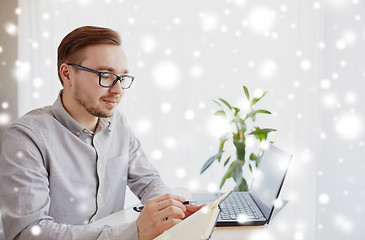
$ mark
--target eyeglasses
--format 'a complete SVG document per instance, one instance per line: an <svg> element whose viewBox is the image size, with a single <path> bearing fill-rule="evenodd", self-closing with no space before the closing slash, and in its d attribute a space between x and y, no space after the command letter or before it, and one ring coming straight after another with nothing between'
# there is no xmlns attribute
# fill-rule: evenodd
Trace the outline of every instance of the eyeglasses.
<svg viewBox="0 0 365 240"><path fill-rule="evenodd" d="M122 90L123 89L128 89L132 84L134 80L134 77L130 75L123 75L119 76L113 73L107 72L101 72L91 69L79 65L73 64L67 64L73 66L80 70L85 71L87 71L99 75L99 85L103 87L109 88L114 86L117 82L118 81L120 81Z"/></svg>

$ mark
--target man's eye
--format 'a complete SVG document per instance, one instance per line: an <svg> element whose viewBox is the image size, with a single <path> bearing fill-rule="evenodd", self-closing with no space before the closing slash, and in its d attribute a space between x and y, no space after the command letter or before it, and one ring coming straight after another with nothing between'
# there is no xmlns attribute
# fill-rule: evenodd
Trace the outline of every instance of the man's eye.
<svg viewBox="0 0 365 240"><path fill-rule="evenodd" d="M100 76L103 78L101 79L108 79L112 80L116 77L112 74L104 74Z"/></svg>

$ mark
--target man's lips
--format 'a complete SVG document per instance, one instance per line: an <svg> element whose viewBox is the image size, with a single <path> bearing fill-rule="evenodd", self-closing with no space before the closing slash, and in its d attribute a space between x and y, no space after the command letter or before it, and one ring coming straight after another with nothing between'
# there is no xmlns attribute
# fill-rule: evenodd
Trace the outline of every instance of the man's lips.
<svg viewBox="0 0 365 240"><path fill-rule="evenodd" d="M117 104L118 104L119 100L117 99L103 99L103 101L110 105L114 105L113 106Z"/></svg>

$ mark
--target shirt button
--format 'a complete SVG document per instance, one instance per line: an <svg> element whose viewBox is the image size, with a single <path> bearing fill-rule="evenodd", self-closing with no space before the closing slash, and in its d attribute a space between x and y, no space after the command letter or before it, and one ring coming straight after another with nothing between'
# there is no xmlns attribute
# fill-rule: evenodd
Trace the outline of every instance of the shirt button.
<svg viewBox="0 0 365 240"><path fill-rule="evenodd" d="M78 135L82 134L78 131L75 133Z"/></svg>

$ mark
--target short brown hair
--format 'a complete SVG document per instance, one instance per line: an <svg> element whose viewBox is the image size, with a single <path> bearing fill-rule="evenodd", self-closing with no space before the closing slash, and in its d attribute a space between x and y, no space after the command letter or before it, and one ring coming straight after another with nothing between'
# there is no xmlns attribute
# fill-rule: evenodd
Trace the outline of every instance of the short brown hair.
<svg viewBox="0 0 365 240"><path fill-rule="evenodd" d="M84 26L75 29L63 38L58 48L58 54L57 63L58 75L62 85L63 85L63 82L59 72L62 63L67 63L80 64L83 59L82 58L81 50L91 45L102 44L109 44L121 46L121 40L120 36L117 32L112 29L92 26Z"/></svg>

